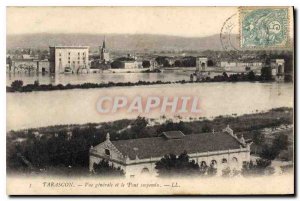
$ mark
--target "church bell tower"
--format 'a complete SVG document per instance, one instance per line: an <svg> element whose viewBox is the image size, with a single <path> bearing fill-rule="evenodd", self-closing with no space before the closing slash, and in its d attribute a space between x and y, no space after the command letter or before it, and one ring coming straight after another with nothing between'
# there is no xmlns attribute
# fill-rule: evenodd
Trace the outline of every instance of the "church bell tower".
<svg viewBox="0 0 300 201"><path fill-rule="evenodd" d="M100 60L103 62L108 62L110 60L109 55L109 53L106 48L106 41L105 36L103 42L102 46L99 47L100 56Z"/></svg>

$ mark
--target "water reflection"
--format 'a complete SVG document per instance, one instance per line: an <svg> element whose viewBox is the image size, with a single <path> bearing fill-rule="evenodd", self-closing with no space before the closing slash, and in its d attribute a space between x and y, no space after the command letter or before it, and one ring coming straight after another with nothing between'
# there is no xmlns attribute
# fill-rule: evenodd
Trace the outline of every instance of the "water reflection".
<svg viewBox="0 0 300 201"><path fill-rule="evenodd" d="M90 82L88 83L113 82L128 82L149 81L151 82L160 80L161 81L169 81L174 82L172 81L188 80L190 79L190 75L194 71L173 71L169 70L161 73L112 73L108 72L104 73L77 74L65 74L53 75L45 74L47 75L38 74L40 75L32 74L31 75L25 74L12 74L14 73L7 74L7 79L6 84L9 85L15 80L23 80L23 84L33 84L37 79L40 84L54 84L52 85L62 84L64 85L69 83L72 84L80 84ZM211 77L216 75L222 73L211 73Z"/></svg>

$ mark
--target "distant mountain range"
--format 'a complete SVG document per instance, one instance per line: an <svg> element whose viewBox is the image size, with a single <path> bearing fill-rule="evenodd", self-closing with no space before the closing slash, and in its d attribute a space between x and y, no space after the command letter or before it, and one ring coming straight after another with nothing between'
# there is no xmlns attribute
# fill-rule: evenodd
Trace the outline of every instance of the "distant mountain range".
<svg viewBox="0 0 300 201"><path fill-rule="evenodd" d="M205 37L184 37L164 35L136 34L106 34L106 45L109 50L114 51L137 51L154 50L158 51L169 50L194 50L198 51L205 50L221 50L222 48L219 35L217 34ZM7 49L18 48L31 48L48 49L49 46L54 45L83 45L90 46L91 50L96 50L102 43L104 36L103 34L56 34L43 33L39 34L8 35L7 36Z"/></svg>

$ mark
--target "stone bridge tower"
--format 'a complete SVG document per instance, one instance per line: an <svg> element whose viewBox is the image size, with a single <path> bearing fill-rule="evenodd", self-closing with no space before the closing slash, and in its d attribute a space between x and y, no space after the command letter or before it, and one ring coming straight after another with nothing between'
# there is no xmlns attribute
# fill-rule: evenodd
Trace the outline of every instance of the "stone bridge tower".
<svg viewBox="0 0 300 201"><path fill-rule="evenodd" d="M196 60L196 71L206 71L207 68L208 58L204 57L197 57Z"/></svg>
<svg viewBox="0 0 300 201"><path fill-rule="evenodd" d="M271 60L271 68L272 76L275 80L279 81L283 81L284 80L285 70L285 60L283 59L273 59L275 60Z"/></svg>

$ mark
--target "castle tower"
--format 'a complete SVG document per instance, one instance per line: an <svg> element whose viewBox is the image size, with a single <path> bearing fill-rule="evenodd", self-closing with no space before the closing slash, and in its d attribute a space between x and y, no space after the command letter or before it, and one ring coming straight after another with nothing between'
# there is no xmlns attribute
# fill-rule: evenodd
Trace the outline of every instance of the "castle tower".
<svg viewBox="0 0 300 201"><path fill-rule="evenodd" d="M275 80L279 81L283 81L284 80L285 70L285 60L283 59L274 59L272 60L271 61L271 70L272 76Z"/></svg>

